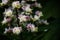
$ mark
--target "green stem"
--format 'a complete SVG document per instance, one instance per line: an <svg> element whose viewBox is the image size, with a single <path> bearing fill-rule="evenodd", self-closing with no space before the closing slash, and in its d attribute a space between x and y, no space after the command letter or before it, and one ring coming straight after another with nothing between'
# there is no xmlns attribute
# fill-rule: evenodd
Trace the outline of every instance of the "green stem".
<svg viewBox="0 0 60 40"><path fill-rule="evenodd" d="M20 27L18 16L18 9L16 9L16 15L18 27ZM20 39L21 37L21 40L23 40L23 37L21 33L20 37L21 35Z"/></svg>

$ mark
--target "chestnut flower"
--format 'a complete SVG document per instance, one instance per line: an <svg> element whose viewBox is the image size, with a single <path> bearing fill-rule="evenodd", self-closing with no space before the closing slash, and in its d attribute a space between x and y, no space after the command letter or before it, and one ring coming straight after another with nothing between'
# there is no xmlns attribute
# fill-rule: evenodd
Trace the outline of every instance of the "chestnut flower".
<svg viewBox="0 0 60 40"><path fill-rule="evenodd" d="M6 27L4 33L5 34L9 32L12 32L12 28L9 27L8 30Z"/></svg>
<svg viewBox="0 0 60 40"><path fill-rule="evenodd" d="M29 4L27 4L27 5L22 7L22 8L24 11L32 13L32 9L31 9Z"/></svg>
<svg viewBox="0 0 60 40"><path fill-rule="evenodd" d="M7 4L9 0L2 0L1 6L6 5Z"/></svg>
<svg viewBox="0 0 60 40"><path fill-rule="evenodd" d="M21 3L22 6L25 5L26 1L24 0L22 0Z"/></svg>
<svg viewBox="0 0 60 40"><path fill-rule="evenodd" d="M39 8L42 8L41 4L36 2L35 1L35 6Z"/></svg>
<svg viewBox="0 0 60 40"><path fill-rule="evenodd" d="M30 23L31 24L27 24L27 30L33 32L37 32L38 31L38 27L35 27L35 25Z"/></svg>
<svg viewBox="0 0 60 40"><path fill-rule="evenodd" d="M33 16L35 17L30 16L30 18L34 21L36 21L40 19L40 16L36 15Z"/></svg>
<svg viewBox="0 0 60 40"><path fill-rule="evenodd" d="M13 19L4 17L4 21L3 19L2 24L6 24L6 23L11 21Z"/></svg>
<svg viewBox="0 0 60 40"><path fill-rule="evenodd" d="M2 20L2 25L6 24L7 22L6 18L4 18L3 22Z"/></svg>
<svg viewBox="0 0 60 40"><path fill-rule="evenodd" d="M33 19L33 21L39 20L40 17L36 15L35 15Z"/></svg>
<svg viewBox="0 0 60 40"><path fill-rule="evenodd" d="M36 11L35 14L40 17L43 16L42 11Z"/></svg>
<svg viewBox="0 0 60 40"><path fill-rule="evenodd" d="M10 9L5 9L5 12L4 13L7 18L7 16L12 17L13 15L13 11L9 8Z"/></svg>
<svg viewBox="0 0 60 40"><path fill-rule="evenodd" d="M48 20L46 20L42 22L46 25L48 25L50 24L46 21Z"/></svg>
<svg viewBox="0 0 60 40"><path fill-rule="evenodd" d="M19 17L18 17L20 21L21 22L25 22L29 20L31 18L29 16L23 15L19 15Z"/></svg>
<svg viewBox="0 0 60 40"><path fill-rule="evenodd" d="M14 27L12 30L13 33L18 35L19 34L21 33L22 29L22 27Z"/></svg>
<svg viewBox="0 0 60 40"><path fill-rule="evenodd" d="M50 25L49 24L47 21L48 20L43 20L43 19L40 21L46 25Z"/></svg>
<svg viewBox="0 0 60 40"><path fill-rule="evenodd" d="M13 9L14 8L18 8L18 10L21 6L19 1L14 1L12 4Z"/></svg>

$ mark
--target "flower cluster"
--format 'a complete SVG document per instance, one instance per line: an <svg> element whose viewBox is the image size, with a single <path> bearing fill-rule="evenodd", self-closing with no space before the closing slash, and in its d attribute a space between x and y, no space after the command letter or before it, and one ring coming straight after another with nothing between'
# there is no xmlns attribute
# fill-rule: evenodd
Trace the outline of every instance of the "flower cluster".
<svg viewBox="0 0 60 40"><path fill-rule="evenodd" d="M36 25L29 23L28 25L27 23L27 27L26 25L28 31L34 32L39 31L37 29L39 28L34 26Z"/></svg>
<svg viewBox="0 0 60 40"><path fill-rule="evenodd" d="M15 8L20 8L21 6L19 1L15 1L12 3L12 7Z"/></svg>
<svg viewBox="0 0 60 40"><path fill-rule="evenodd" d="M8 30L6 27L4 33L5 34L8 32L13 32L13 33L18 35L19 34L21 33L22 29L21 27L17 27L11 28L9 26Z"/></svg>
<svg viewBox="0 0 60 40"><path fill-rule="evenodd" d="M9 8L10 9L5 9L4 15L7 16L12 17L13 15L13 11Z"/></svg>
<svg viewBox="0 0 60 40"><path fill-rule="evenodd" d="M36 22L41 23L48 25L49 23L47 22L47 20L44 20L45 19L41 20L41 18L43 15L42 11L39 10L42 8L41 4L37 2L37 0L22 0L21 2L20 1L13 1L12 4L10 5L11 8L7 8L7 9L5 9L5 11L3 12L3 15L4 15L4 20L2 21L2 24L10 24L10 25L12 24L14 27L12 28L9 26L9 28L5 28L5 30L4 33L6 33L11 31L13 32L13 34L20 34L22 32L23 29L22 28L24 26L24 28L27 28L27 31L31 31L31 32L38 32L38 27L35 25ZM9 2L9 0L2 0L2 3L6 5ZM27 3L27 1L33 1L35 3L29 4ZM36 11L35 8L39 8ZM36 7L34 8L34 7ZM34 10L35 10L35 11ZM37 24L38 25L38 24ZM16 27L17 26L17 27Z"/></svg>
<svg viewBox="0 0 60 40"><path fill-rule="evenodd" d="M29 16L23 15L19 15L19 17L18 17L20 21L21 22L25 22L29 20L31 18Z"/></svg>

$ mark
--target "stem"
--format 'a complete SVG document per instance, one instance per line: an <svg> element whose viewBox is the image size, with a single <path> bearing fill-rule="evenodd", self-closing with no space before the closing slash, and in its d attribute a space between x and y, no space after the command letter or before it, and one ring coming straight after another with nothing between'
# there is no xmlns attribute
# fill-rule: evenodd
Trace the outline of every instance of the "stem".
<svg viewBox="0 0 60 40"><path fill-rule="evenodd" d="M18 9L16 9L16 15L18 27L20 27L18 16ZM22 32L20 36L22 37L20 37L21 39L22 40L23 40Z"/></svg>
<svg viewBox="0 0 60 40"><path fill-rule="evenodd" d="M19 24L18 13L18 9L16 9L16 15L18 27L21 26Z"/></svg>

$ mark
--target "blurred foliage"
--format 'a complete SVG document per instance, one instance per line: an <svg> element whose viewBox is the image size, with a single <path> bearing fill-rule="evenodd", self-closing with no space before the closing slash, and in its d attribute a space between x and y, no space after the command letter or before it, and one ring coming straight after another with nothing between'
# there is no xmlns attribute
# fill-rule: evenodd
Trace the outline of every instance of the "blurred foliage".
<svg viewBox="0 0 60 40"><path fill-rule="evenodd" d="M5 26L6 25L2 26L1 23L2 19L3 21L3 14L2 13L4 12L4 8L1 8L0 6L0 40L21 40L19 39L24 40L59 40L60 38L59 39L60 34L59 30L60 32L60 26L59 28L60 24L60 20L59 17L60 19L59 14L59 1L57 0L40 0L37 2L40 2L42 4L43 8L42 9L44 16L43 18L48 19L48 20L50 23L47 27L44 26L46 25L40 25L39 30L39 31L40 32L36 33L26 32L28 33L24 32L19 35L12 35L14 34L10 35L10 34L6 36L6 35L3 34L3 33ZM43 32L41 31L45 29L45 28L49 29L48 30L47 32ZM54 18L53 22L52 19L50 17ZM50 19L49 20L49 18L50 18ZM21 37L22 37L22 38L21 39Z"/></svg>

